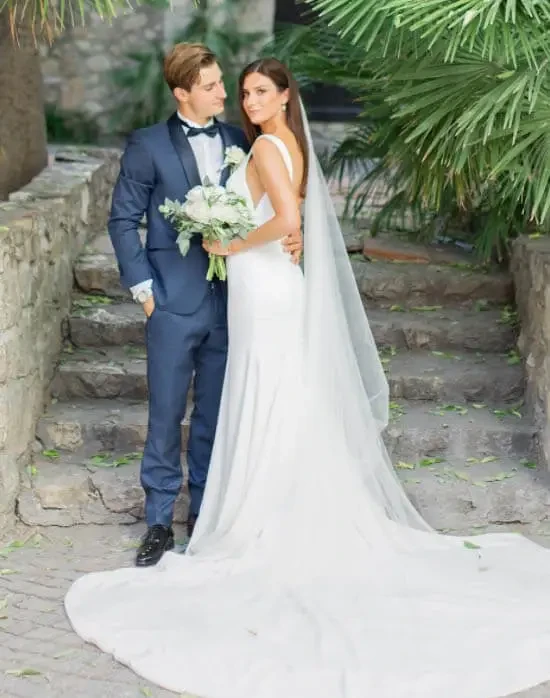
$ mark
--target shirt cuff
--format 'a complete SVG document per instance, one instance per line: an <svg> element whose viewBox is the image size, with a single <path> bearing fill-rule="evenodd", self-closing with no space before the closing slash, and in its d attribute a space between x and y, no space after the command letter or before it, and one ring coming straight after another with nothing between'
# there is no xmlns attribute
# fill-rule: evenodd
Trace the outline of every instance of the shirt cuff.
<svg viewBox="0 0 550 698"><path fill-rule="evenodd" d="M137 296L140 292L144 291L148 293L152 293L152 279L148 279L135 285L130 287L129 289L132 294L134 301L137 301Z"/></svg>

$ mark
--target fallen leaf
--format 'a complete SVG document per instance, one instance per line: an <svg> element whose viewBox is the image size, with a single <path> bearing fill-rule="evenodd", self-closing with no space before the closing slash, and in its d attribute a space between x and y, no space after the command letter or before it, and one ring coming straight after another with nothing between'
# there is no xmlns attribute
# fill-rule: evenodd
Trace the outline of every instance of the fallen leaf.
<svg viewBox="0 0 550 698"><path fill-rule="evenodd" d="M54 449L48 449L50 450L46 450L42 451L42 455L48 458L53 459L57 459L61 456L60 455L58 451Z"/></svg>
<svg viewBox="0 0 550 698"><path fill-rule="evenodd" d="M493 476L489 476L485 478L484 477L484 481L489 482L498 482L511 478L515 476L515 472L502 472L498 474Z"/></svg>
<svg viewBox="0 0 550 698"><path fill-rule="evenodd" d="M472 550L476 550L481 549L481 546L471 542L472 541L463 541L464 547L467 549Z"/></svg>
<svg viewBox="0 0 550 698"><path fill-rule="evenodd" d="M53 659L57 660L58 659L64 658L73 654L78 650L75 649L68 649L70 650L66 650L54 655Z"/></svg>
<svg viewBox="0 0 550 698"><path fill-rule="evenodd" d="M37 676L42 674L42 672L38 670L31 668L23 668L19 669L7 670L4 673L7 675L16 677Z"/></svg>
<svg viewBox="0 0 550 698"><path fill-rule="evenodd" d="M416 467L415 466L414 464L401 461L399 461L396 465L395 467L401 469L405 469L412 470Z"/></svg>
<svg viewBox="0 0 550 698"><path fill-rule="evenodd" d="M537 463L530 461L526 459L522 459L521 458L520 463L523 467L531 469L535 469L538 468Z"/></svg>
<svg viewBox="0 0 550 698"><path fill-rule="evenodd" d="M444 459L440 457L432 457L430 458L422 458L419 462L419 466L422 467L428 467L437 464L445 462L445 459Z"/></svg>

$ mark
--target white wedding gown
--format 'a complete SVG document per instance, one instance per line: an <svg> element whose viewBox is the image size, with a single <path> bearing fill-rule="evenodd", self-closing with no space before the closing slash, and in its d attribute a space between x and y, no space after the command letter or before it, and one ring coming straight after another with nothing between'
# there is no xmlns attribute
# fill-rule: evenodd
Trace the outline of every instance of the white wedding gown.
<svg viewBox="0 0 550 698"><path fill-rule="evenodd" d="M374 418L362 422L361 442L366 449L357 449L357 415L352 383L344 383L340 363L311 369L305 347L308 322L323 324L323 316L306 318L306 279L277 241L228 258L229 308L229 355L216 439L203 508L187 554L167 553L156 567L119 569L86 575L75 582L66 596L66 610L76 632L157 685L206 698L492 698L504 696L550 679L550 552L515 534L483 535L469 540L436 534L409 507L393 475L379 476L388 461ZM233 174L228 186L250 199L243 165ZM266 196L255 211L259 225L274 215ZM272 137L291 171L290 157L281 141ZM332 280L317 280L317 294Z"/></svg>

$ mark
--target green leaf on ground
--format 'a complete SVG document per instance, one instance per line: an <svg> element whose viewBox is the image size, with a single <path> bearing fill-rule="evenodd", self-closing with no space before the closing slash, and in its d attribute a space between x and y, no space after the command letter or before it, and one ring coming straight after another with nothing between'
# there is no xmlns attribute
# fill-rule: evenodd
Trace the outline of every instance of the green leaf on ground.
<svg viewBox="0 0 550 698"><path fill-rule="evenodd" d="M147 698L152 698L153 695L152 690L146 687L141 687L140 689L140 693Z"/></svg>
<svg viewBox="0 0 550 698"><path fill-rule="evenodd" d="M419 464L418 462L419 467L428 467L437 464L445 462L445 459L440 457L426 457L428 458L424 458L420 459Z"/></svg>
<svg viewBox="0 0 550 698"><path fill-rule="evenodd" d="M502 472L492 476L488 476L482 479L486 482L499 482L515 477L516 473L514 472Z"/></svg>
<svg viewBox="0 0 550 698"><path fill-rule="evenodd" d="M26 668L8 670L4 671L5 675L17 677L37 676L42 675L42 671L28 667Z"/></svg>
<svg viewBox="0 0 550 698"><path fill-rule="evenodd" d="M400 469L404 469L413 470L416 466L412 463L405 462L403 461L399 461L396 465L395 467Z"/></svg>
<svg viewBox="0 0 550 698"><path fill-rule="evenodd" d="M404 415L405 411L404 406L394 401L389 402L390 418L395 419L400 417Z"/></svg>
<svg viewBox="0 0 550 698"><path fill-rule="evenodd" d="M434 410L430 410L430 413L439 416L445 416L449 413L455 413L461 416L465 416L468 412L468 408L462 405L452 404L446 404L439 406Z"/></svg>
<svg viewBox="0 0 550 698"><path fill-rule="evenodd" d="M142 457L142 452L132 452L113 459L113 454L100 453L93 456L89 461L95 466L101 468L114 468L134 462Z"/></svg>
<svg viewBox="0 0 550 698"><path fill-rule="evenodd" d="M17 574L19 573L15 570L7 568L2 568L4 569L0 569L0 576L7 576Z"/></svg>
<svg viewBox="0 0 550 698"><path fill-rule="evenodd" d="M471 550L477 550L481 549L481 546L471 542L472 541L464 541L463 543L465 548Z"/></svg>
<svg viewBox="0 0 550 698"><path fill-rule="evenodd" d="M80 298L73 299L73 308L88 308L101 305L109 305L113 303L113 299L109 298L108 296L102 295L87 295Z"/></svg>
<svg viewBox="0 0 550 698"><path fill-rule="evenodd" d="M57 459L60 457L60 453L57 450L53 449L42 450L42 455L48 458L53 459Z"/></svg>
<svg viewBox="0 0 550 698"><path fill-rule="evenodd" d="M469 475L468 474L461 471L453 470L452 473L456 479L463 481L469 481L470 479Z"/></svg>
<svg viewBox="0 0 550 698"><path fill-rule="evenodd" d="M460 357L449 352L445 352L437 350L434 350L430 353L434 356L441 358L449 359L454 360L460 360Z"/></svg>
<svg viewBox="0 0 550 698"><path fill-rule="evenodd" d="M424 312L433 312L439 310L440 310L444 307L440 305L435 305L433 306L416 306L411 308L411 310L415 311Z"/></svg>
<svg viewBox="0 0 550 698"><path fill-rule="evenodd" d="M508 408L506 409L497 409L493 410L493 414L499 417L513 416L519 418L523 417L521 413L517 408Z"/></svg>
<svg viewBox="0 0 550 698"><path fill-rule="evenodd" d="M499 458L493 455L489 455L482 458L473 457L467 458L466 463L470 465L477 464L485 464L497 461Z"/></svg>
<svg viewBox="0 0 550 698"><path fill-rule="evenodd" d="M520 460L520 464L524 467L530 469L537 469L538 466L536 462L530 461L524 458Z"/></svg>

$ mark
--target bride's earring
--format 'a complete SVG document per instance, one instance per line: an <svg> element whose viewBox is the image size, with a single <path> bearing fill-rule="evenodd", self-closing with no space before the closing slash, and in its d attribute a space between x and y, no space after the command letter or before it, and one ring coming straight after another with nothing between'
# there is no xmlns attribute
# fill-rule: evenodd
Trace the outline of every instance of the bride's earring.
<svg viewBox="0 0 550 698"><path fill-rule="evenodd" d="M288 111L287 110L287 104L283 104L281 107L281 110L284 112Z"/></svg>

